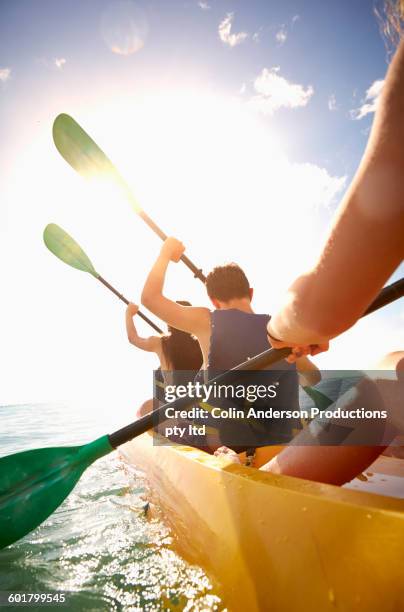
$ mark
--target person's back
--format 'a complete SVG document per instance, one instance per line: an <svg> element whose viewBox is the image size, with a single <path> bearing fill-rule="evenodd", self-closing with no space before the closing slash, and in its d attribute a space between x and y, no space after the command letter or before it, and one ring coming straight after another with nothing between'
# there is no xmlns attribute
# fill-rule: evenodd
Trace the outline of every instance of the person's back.
<svg viewBox="0 0 404 612"><path fill-rule="evenodd" d="M235 308L214 310L211 314L211 329L210 346L206 370L228 370L266 350L268 346L266 327L270 319L269 315L250 313Z"/></svg>
<svg viewBox="0 0 404 612"><path fill-rule="evenodd" d="M184 308L167 299L163 294L164 276L170 260L177 261L183 251L183 245L171 237L164 244L161 253L146 282L142 295L142 301L151 311L171 325L195 335L199 340L204 357L204 369L198 379L204 382L267 349L268 345L266 327L270 315L254 314L251 304L253 292L245 275L239 266L232 264L217 267L207 276L206 287L208 295L215 308L213 312L206 308L197 307ZM298 383L296 366L283 361L272 372L258 373L237 372L237 382L245 386L257 384L257 376L266 387L278 381L280 390L278 401L285 409L298 410ZM233 446L249 446L285 442L291 439L292 431L298 424L291 419L286 428L284 423L278 428L275 440L271 438L275 422L271 419L259 419L260 440L254 439L249 433L248 442L237 435L238 440L234 444L227 434L223 443ZM248 423L252 425L255 419L251 418ZM229 432L235 429L224 427ZM223 418L219 424L223 427Z"/></svg>
<svg viewBox="0 0 404 612"><path fill-rule="evenodd" d="M270 315L242 311L235 308L213 310L211 314L211 326L210 347L207 366L204 373L206 379L210 380L268 349L266 329ZM225 410L231 408L242 409L246 414L249 409L264 410L268 408L299 411L298 376L295 364L283 361L263 371L257 372L248 371L235 373L232 382L233 387L240 390L242 386L247 396L247 388L256 389L262 385L266 387L277 385L277 396L271 400L267 397L252 401L238 400L232 396L217 398L212 404ZM218 422L221 443L228 447L242 449L273 444L288 443L300 427L300 421L296 419L251 418L241 423L237 420L222 419ZM211 418L208 424L214 428L216 422Z"/></svg>
<svg viewBox="0 0 404 612"><path fill-rule="evenodd" d="M148 400L137 410L137 417L145 414L160 404L165 402L165 384L186 384L194 379L195 374L202 365L202 354L197 340L189 334L169 326L168 333L160 336L151 336L147 338L139 336L132 318L137 314L138 308L137 304L129 303L126 312L126 329L129 342L144 351L156 353L161 366L154 371L153 400ZM191 306L190 302L182 301L176 303L185 306Z"/></svg>

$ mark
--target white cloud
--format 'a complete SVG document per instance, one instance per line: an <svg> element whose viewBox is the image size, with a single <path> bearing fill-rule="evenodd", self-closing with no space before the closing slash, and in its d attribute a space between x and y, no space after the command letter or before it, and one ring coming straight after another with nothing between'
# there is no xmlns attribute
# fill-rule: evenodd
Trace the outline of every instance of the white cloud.
<svg viewBox="0 0 404 612"><path fill-rule="evenodd" d="M380 94L382 90L384 83L384 79L380 79L373 82L369 89L367 90L366 97L368 99L372 99L377 98Z"/></svg>
<svg viewBox="0 0 404 612"><path fill-rule="evenodd" d="M241 94L241 95L245 93L246 89L246 83L242 83L242 84L239 90L239 94Z"/></svg>
<svg viewBox="0 0 404 612"><path fill-rule="evenodd" d="M198 2L198 6L203 10L208 10L212 7L205 1L201 0Z"/></svg>
<svg viewBox="0 0 404 612"><path fill-rule="evenodd" d="M272 114L281 107L292 108L302 107L307 105L314 92L313 86L309 85L305 89L303 85L291 83L279 74L279 66L271 69L264 68L259 76L255 79L254 86L257 95L250 100L250 104L257 110L266 114Z"/></svg>
<svg viewBox="0 0 404 612"><path fill-rule="evenodd" d="M335 200L336 196L342 191L346 184L347 176L331 176L326 169L311 163L290 164L291 173L290 176L293 176L294 186L294 190L299 184L299 191L310 190L310 197L306 202L307 209L314 210L324 207L328 208ZM300 206L304 205L305 200L303 197Z"/></svg>
<svg viewBox="0 0 404 612"><path fill-rule="evenodd" d="M282 26L280 30L276 33L275 37L279 45L283 45L286 41L287 37L287 32L284 26Z"/></svg>
<svg viewBox="0 0 404 612"><path fill-rule="evenodd" d="M300 16L297 14L295 14L292 18L292 25L294 25L299 19L300 21Z"/></svg>
<svg viewBox="0 0 404 612"><path fill-rule="evenodd" d="M330 111L334 111L337 110L338 107L337 106L335 94L331 94L328 99L328 108Z"/></svg>
<svg viewBox="0 0 404 612"><path fill-rule="evenodd" d="M351 118L355 120L359 120L371 113L374 113L377 107L379 102L380 96L384 83L384 79L380 79L373 82L371 86L367 90L365 98L362 102L362 104L359 108L351 110L350 113Z"/></svg>
<svg viewBox="0 0 404 612"><path fill-rule="evenodd" d="M252 36L252 40L257 43L260 42L260 32L259 31L255 32Z"/></svg>
<svg viewBox="0 0 404 612"><path fill-rule="evenodd" d="M9 68L0 68L0 82L5 83L10 78L11 74L11 69Z"/></svg>
<svg viewBox="0 0 404 612"><path fill-rule="evenodd" d="M59 69L62 69L63 67L66 63L66 59L62 57L63 58L56 58L54 61L55 66Z"/></svg>
<svg viewBox="0 0 404 612"><path fill-rule="evenodd" d="M234 13L228 13L219 25L218 31L219 37L223 43L228 44L231 48L243 42L249 35L245 32L231 33L232 24L234 17Z"/></svg>

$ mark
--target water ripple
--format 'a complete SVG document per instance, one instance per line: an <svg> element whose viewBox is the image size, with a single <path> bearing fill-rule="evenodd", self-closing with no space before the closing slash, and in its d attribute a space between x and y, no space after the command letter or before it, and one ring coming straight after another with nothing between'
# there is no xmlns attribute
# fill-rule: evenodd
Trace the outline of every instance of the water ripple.
<svg viewBox="0 0 404 612"><path fill-rule="evenodd" d="M39 592L66 592L68 596L68 609L90 612L130 610L152 612L171 610L196 611L224 610L220 600L213 590L209 579L200 568L188 564L170 549L171 535L167 527L158 519L148 519L146 515L146 488L140 474L136 472L136 478L114 453L97 462L88 469L72 493L61 506L43 525L14 545L0 552L0 591ZM5 455L34 447L75 444L87 441L102 432L102 423L94 436L95 423L80 414L73 414L63 406L36 406L0 407L0 454Z"/></svg>

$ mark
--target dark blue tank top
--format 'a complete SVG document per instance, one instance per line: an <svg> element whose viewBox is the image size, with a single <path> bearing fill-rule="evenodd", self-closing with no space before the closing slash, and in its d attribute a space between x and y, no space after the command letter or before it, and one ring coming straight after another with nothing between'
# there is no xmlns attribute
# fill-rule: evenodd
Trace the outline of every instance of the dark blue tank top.
<svg viewBox="0 0 404 612"><path fill-rule="evenodd" d="M266 328L270 319L269 315L261 314L247 313L237 309L228 309L211 311L211 333L210 348L208 360L208 369L219 370L228 370L269 348Z"/></svg>
<svg viewBox="0 0 404 612"><path fill-rule="evenodd" d="M247 313L237 309L227 309L211 311L211 335L207 369L207 376L209 380L221 373L232 368L241 363L270 348L267 336L267 325L270 319L270 315ZM289 364L286 359L257 374L257 384L271 384L279 382L275 409L299 410L299 395L298 376L295 364ZM261 443L254 432L252 438L255 446L269 444L287 443L301 426L299 420L289 419L281 422L275 422L271 420L257 423L258 428L264 429ZM235 433L233 428L224 427L221 436L223 443L232 447L236 446L231 443ZM244 384L254 384L253 373L240 374L240 381ZM202 371L196 379L202 381ZM245 444L250 436L247 431Z"/></svg>

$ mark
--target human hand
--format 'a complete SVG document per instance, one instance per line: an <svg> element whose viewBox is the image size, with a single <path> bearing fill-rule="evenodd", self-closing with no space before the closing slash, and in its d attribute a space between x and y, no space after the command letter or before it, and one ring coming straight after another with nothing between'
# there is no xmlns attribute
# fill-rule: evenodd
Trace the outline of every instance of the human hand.
<svg viewBox="0 0 404 612"><path fill-rule="evenodd" d="M126 312L129 316L134 317L137 313L139 310L139 306L131 302L127 305Z"/></svg>
<svg viewBox="0 0 404 612"><path fill-rule="evenodd" d="M278 349L283 348L290 348L292 353L286 358L286 362L293 363L302 357L308 355L313 356L326 351L329 349L329 342L327 341L317 344L304 345L287 341L286 342L273 337L267 327L267 334L268 340L272 348Z"/></svg>
<svg viewBox="0 0 404 612"><path fill-rule="evenodd" d="M170 260L176 263L180 260L185 250L185 248L182 242L173 237L168 237L165 241L161 250L161 254Z"/></svg>
<svg viewBox="0 0 404 612"><path fill-rule="evenodd" d="M225 446L221 446L221 447L217 449L213 454L217 457L222 457L232 462L232 463L241 464L241 462L240 458L237 453L233 450Z"/></svg>

